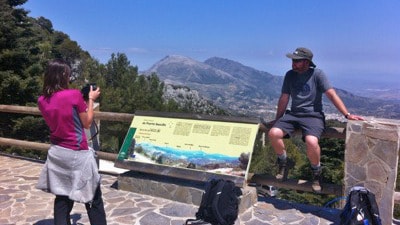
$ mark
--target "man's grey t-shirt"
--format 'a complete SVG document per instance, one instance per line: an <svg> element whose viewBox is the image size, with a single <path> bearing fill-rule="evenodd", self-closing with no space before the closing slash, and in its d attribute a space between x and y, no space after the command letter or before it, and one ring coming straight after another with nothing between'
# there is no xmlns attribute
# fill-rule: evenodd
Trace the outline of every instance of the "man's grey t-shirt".
<svg viewBox="0 0 400 225"><path fill-rule="evenodd" d="M319 69L315 69L310 68L307 72L303 74L299 74L292 70L288 71L285 76L284 81L282 88L282 93L289 94L292 100L291 107L291 112L296 113L322 112L323 109L322 104L322 94L329 89L332 88L323 71Z"/></svg>

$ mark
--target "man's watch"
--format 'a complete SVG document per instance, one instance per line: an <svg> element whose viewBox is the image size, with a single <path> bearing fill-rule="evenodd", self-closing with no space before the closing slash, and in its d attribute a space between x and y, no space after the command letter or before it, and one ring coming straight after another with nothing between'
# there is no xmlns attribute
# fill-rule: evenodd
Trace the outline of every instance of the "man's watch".
<svg viewBox="0 0 400 225"><path fill-rule="evenodd" d="M343 116L346 118L347 120L348 118L351 114L349 112Z"/></svg>

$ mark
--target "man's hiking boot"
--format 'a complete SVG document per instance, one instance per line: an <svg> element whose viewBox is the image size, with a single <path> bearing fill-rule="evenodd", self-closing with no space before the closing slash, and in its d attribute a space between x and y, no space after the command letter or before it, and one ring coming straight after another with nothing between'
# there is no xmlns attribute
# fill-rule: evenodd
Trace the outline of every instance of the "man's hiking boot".
<svg viewBox="0 0 400 225"><path fill-rule="evenodd" d="M312 169L312 190L317 193L321 192L322 188L320 183L321 181L321 175L322 169L321 167L317 169Z"/></svg>
<svg viewBox="0 0 400 225"><path fill-rule="evenodd" d="M294 168L294 162L289 158L287 158L283 160L279 158L277 160L278 168L278 172L276 176L275 176L277 180L279 180L283 181L287 180L287 178L289 170L290 169Z"/></svg>

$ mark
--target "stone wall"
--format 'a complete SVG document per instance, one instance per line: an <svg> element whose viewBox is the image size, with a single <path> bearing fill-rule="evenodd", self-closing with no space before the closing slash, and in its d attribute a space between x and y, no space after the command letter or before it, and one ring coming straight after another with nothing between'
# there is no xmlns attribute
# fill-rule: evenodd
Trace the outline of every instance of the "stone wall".
<svg viewBox="0 0 400 225"><path fill-rule="evenodd" d="M204 191L205 183L203 182L192 181L160 175L154 174L150 174L134 171L129 171L118 175L118 189L162 198L180 202L200 206L202 196ZM239 210L239 214L243 213L257 202L257 191L255 187L246 186L241 189L243 194L240 197Z"/></svg>
<svg viewBox="0 0 400 225"><path fill-rule="evenodd" d="M349 121L347 125L346 138L345 163L344 193L348 193L353 186L361 186L365 187L375 194L382 220L382 225L387 225L392 224L393 211L394 205L394 193L396 185L396 181L398 165L398 157L400 142L400 122L395 120L369 118L368 117L366 121Z"/></svg>

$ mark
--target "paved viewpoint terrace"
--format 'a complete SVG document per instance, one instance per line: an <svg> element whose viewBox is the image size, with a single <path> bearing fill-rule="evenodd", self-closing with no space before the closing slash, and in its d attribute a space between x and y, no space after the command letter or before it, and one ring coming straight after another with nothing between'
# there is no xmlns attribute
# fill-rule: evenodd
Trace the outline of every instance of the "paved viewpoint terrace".
<svg viewBox="0 0 400 225"><path fill-rule="evenodd" d="M53 207L54 195L35 189L36 183L43 163L21 158L12 157L5 155L0 155L0 225L14 224L19 225L53 225ZM193 218L198 208L196 205L187 204L121 190L118 189L118 174L113 174L109 171L119 171L112 168L113 164L101 161L99 166L102 173L102 189L108 223L110 225L182 225L189 218ZM257 202L251 207L239 215L235 225L278 225L291 224L320 225L337 224L339 214L338 210L298 204L276 199L259 196ZM72 224L79 225L90 224L83 204L75 203L72 213Z"/></svg>

